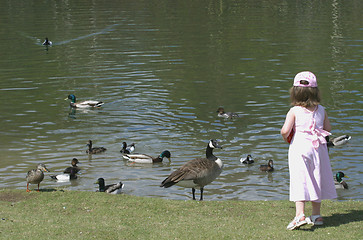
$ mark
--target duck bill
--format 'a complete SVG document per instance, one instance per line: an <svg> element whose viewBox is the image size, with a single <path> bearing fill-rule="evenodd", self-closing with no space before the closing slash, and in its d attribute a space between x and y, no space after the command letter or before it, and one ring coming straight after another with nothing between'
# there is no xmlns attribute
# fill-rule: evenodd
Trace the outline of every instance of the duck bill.
<svg viewBox="0 0 363 240"><path fill-rule="evenodd" d="M168 161L171 162L171 158L168 158Z"/></svg>

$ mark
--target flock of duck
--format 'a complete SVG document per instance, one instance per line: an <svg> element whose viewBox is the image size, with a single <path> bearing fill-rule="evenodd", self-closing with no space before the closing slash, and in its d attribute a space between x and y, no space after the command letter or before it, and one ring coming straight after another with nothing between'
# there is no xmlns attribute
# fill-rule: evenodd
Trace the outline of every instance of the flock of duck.
<svg viewBox="0 0 363 240"><path fill-rule="evenodd" d="M195 194L196 189L200 189L200 200L203 200L203 193L204 187L212 182L221 174L223 166L223 161L213 154L213 150L217 148L223 149L214 138L208 142L206 149L206 158L196 158L187 162L179 168L174 171L160 183L160 187L168 188L174 185L192 189L192 198L196 201ZM123 142L121 152L125 160L136 163L161 163L165 157L170 161L171 153L167 150L163 151L159 156L155 157L145 154L134 154L135 148L134 142L128 146L126 142ZM40 163L37 168L29 171L26 178L27 182L27 192L30 192L29 184L38 184L37 192L39 187L44 178L44 172L50 172L44 164ZM76 165L80 162L74 157L71 162L71 166L66 168L62 174L49 176L58 181L69 181L77 178L77 174L81 169ZM105 185L105 179L99 178L96 182L99 187L97 191L115 194L119 194L124 186L122 182L114 183L116 184ZM75 95L72 94L65 98L71 100L70 106L74 108L93 108L102 106L104 102L91 100L81 102L77 102ZM328 142L328 146L338 146L347 143L351 137L347 135L343 135ZM88 148L86 151L87 154L98 154L106 151L107 149L103 147L94 147L93 143L90 139L87 144ZM347 176L342 172L336 173L336 188L348 188L347 183L341 179ZM223 108L218 108L217 112L219 117L228 118L234 118L239 117L237 113L225 112ZM266 165L260 165L259 170L266 172L270 172L274 171L273 160L269 160ZM240 162L247 165L255 162L250 154L244 158L240 158Z"/></svg>

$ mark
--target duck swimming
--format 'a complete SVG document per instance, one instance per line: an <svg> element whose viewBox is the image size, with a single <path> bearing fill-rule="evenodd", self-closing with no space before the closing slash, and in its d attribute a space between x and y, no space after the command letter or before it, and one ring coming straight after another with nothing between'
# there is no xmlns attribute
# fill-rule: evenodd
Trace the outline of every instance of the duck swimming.
<svg viewBox="0 0 363 240"><path fill-rule="evenodd" d="M124 186L125 185L121 182L114 184L106 185L105 187L105 182L104 178L99 178L96 183L97 184L99 185L99 190L96 191L100 192L104 192L112 194L120 194L122 193L122 189Z"/></svg>
<svg viewBox="0 0 363 240"><path fill-rule="evenodd" d="M81 170L80 169L77 165L79 162L77 158L73 158L71 162L71 167L67 167L64 171L64 173L71 173L72 168L76 174L77 173Z"/></svg>
<svg viewBox="0 0 363 240"><path fill-rule="evenodd" d="M76 96L72 94L70 94L65 100L69 99L71 100L70 105L71 107L76 108L94 108L101 107L104 103L105 102L93 100L89 100L78 102L76 102Z"/></svg>
<svg viewBox="0 0 363 240"><path fill-rule="evenodd" d="M225 108L219 107L216 112L218 113L218 117L229 118L234 118L239 117L239 115L235 113L231 112L225 112L224 109Z"/></svg>
<svg viewBox="0 0 363 240"><path fill-rule="evenodd" d="M86 153L91 154L95 154L103 152L107 150L106 148L102 147L92 147L93 145L92 141L90 139L87 145L88 146L88 150L87 148Z"/></svg>
<svg viewBox="0 0 363 240"><path fill-rule="evenodd" d="M273 164L273 160L269 160L267 165L260 165L260 170L263 171L269 172L274 171Z"/></svg>
<svg viewBox="0 0 363 240"><path fill-rule="evenodd" d="M123 146L121 150L120 151L120 152L125 154L129 154L133 152L134 152L135 148L135 144L133 143L130 145L128 147L126 142L123 142L122 144Z"/></svg>
<svg viewBox="0 0 363 240"><path fill-rule="evenodd" d="M65 173L56 175L52 175L50 176L51 178L56 180L60 182L67 182L71 180L77 179L76 170L73 168L71 168L70 171L70 173Z"/></svg>
<svg viewBox="0 0 363 240"><path fill-rule="evenodd" d="M213 155L213 149L218 148L223 148L219 146L216 140L213 139L209 141L206 150L206 158L197 158L189 161L182 166L178 169L171 173L167 178L163 180L160 186L166 188L176 185L188 188L192 188L193 201L195 199L195 188L199 188L201 193L200 200L201 202L203 199L203 193L204 187L212 182L219 176L222 171L223 163L220 159Z"/></svg>
<svg viewBox="0 0 363 240"><path fill-rule="evenodd" d="M158 163L162 162L164 157L166 157L169 161L170 162L171 153L167 150L164 150L159 156L155 157L150 156L146 154L127 154L123 156L123 158L131 162L140 163Z"/></svg>
<svg viewBox="0 0 363 240"><path fill-rule="evenodd" d="M251 155L249 153L246 158L241 158L240 161L241 163L246 164L250 164L254 163L254 160L253 160Z"/></svg>
<svg viewBox="0 0 363 240"><path fill-rule="evenodd" d="M53 42L49 41L50 40L46 37L44 42L41 44L47 46L52 45L52 43Z"/></svg>
<svg viewBox="0 0 363 240"><path fill-rule="evenodd" d="M344 173L340 171L336 173L335 185L336 189L348 189L348 184L343 180L342 179L343 177L350 178L344 174Z"/></svg>
<svg viewBox="0 0 363 240"><path fill-rule="evenodd" d="M38 184L38 188L37 190L39 193L39 187L41 180L42 182L44 178L44 174L43 171L48 172L50 172L49 171L44 164L38 164L37 169L33 169L29 171L28 172L26 177L27 183L27 187L26 191L29 192L30 192L29 187L29 183L34 184Z"/></svg>
<svg viewBox="0 0 363 240"><path fill-rule="evenodd" d="M327 141L327 146L329 147L340 146L345 144L348 143L348 142L351 138L351 136L347 135L343 135L338 137L332 139L332 140Z"/></svg>

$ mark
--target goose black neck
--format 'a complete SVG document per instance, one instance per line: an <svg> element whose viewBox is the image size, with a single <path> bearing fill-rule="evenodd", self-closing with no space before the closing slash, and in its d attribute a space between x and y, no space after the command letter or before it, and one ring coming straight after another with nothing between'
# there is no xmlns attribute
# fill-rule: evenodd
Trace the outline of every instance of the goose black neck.
<svg viewBox="0 0 363 240"><path fill-rule="evenodd" d="M206 149L206 157L207 159L215 161L217 158L217 157L213 155L213 148L210 147L208 143L208 145Z"/></svg>

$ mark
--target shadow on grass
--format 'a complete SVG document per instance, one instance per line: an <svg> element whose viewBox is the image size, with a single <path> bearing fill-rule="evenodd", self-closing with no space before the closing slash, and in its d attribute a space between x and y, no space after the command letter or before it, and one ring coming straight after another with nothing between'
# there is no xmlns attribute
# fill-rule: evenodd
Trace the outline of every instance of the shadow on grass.
<svg viewBox="0 0 363 240"><path fill-rule="evenodd" d="M352 222L358 222L363 221L363 210L350 210L350 212L346 213L342 213L334 214L331 216L327 216L323 217L324 219L324 225L320 226L314 226L309 229L301 229L299 230L308 231L313 231L317 228L322 228L337 227L341 225L348 224Z"/></svg>
<svg viewBox="0 0 363 240"><path fill-rule="evenodd" d="M64 190L55 189L51 188L53 189L40 189L39 192L53 192L57 191L64 192Z"/></svg>

